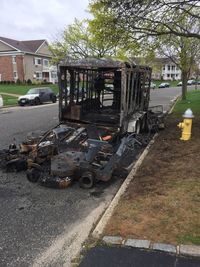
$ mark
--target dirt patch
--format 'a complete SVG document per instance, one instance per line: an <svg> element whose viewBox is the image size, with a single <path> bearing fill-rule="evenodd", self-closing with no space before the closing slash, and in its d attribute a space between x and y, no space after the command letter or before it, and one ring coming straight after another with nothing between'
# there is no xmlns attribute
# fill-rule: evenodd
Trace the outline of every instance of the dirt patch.
<svg viewBox="0 0 200 267"><path fill-rule="evenodd" d="M149 239L153 241L171 243L200 244L200 126L200 119L194 119L192 140L186 142L180 141L180 131L177 126L179 121L171 115L166 122L166 129L161 132L152 148L120 202L106 228L104 234L113 235L120 235L124 237L141 238Z"/></svg>

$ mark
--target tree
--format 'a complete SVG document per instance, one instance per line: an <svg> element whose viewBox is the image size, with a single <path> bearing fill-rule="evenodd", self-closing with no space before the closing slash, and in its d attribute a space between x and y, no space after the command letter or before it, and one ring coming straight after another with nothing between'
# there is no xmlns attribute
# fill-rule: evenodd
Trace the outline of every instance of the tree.
<svg viewBox="0 0 200 267"><path fill-rule="evenodd" d="M111 34L115 34L115 32L120 32L122 33L120 37L122 43L126 44L135 43L139 44L140 48L139 56L153 52L159 47L159 53L168 57L182 70L182 80L183 84L182 89L182 98L186 99L187 81L193 64L196 57L195 53L199 53L197 49L200 37L200 6L199 1L186 0L182 1L148 0L121 0L117 1L107 0L93 0L90 4L90 11L94 16L94 22L98 25L101 14L104 14L104 27L111 28L111 25L113 25Z"/></svg>
<svg viewBox="0 0 200 267"><path fill-rule="evenodd" d="M182 76L182 99L185 100L186 98L187 86L187 82L191 74L192 69L196 61L200 54L200 42L196 39L177 36L169 36L171 37L161 36L163 37L156 40L157 44L157 50L160 55L163 55L168 58L181 70Z"/></svg>
<svg viewBox="0 0 200 267"><path fill-rule="evenodd" d="M58 63L62 59L68 56L75 59L90 57L94 57L99 58L106 57L115 56L118 42L110 39L107 39L107 35L103 33L100 29L94 31L94 27L91 22L90 25L88 20L78 21L80 20L75 19L74 23L70 25L65 29L63 33L62 40L57 40L53 42L50 46L50 48L54 55L53 62Z"/></svg>
<svg viewBox="0 0 200 267"><path fill-rule="evenodd" d="M116 1L110 0L92 0L90 4L90 12L95 13L93 12L98 10L102 13L111 15L112 13L113 22L118 28L122 28L129 32L135 35L140 39L147 36L155 36L170 35L172 34L177 36L190 37L200 39L200 34L199 30L200 26L200 2L195 0L175 0L171 1L161 0L120 0ZM182 25L182 21L186 15L189 21L192 26L189 30Z"/></svg>

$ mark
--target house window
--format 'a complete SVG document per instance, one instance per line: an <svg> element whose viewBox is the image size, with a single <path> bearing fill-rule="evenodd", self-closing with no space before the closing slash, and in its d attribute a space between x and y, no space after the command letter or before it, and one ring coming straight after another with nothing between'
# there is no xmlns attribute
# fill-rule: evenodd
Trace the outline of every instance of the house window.
<svg viewBox="0 0 200 267"><path fill-rule="evenodd" d="M41 65L42 63L42 59L40 58L35 58L34 61L35 65Z"/></svg>
<svg viewBox="0 0 200 267"><path fill-rule="evenodd" d="M37 80L41 80L42 78L42 72L35 72L35 76Z"/></svg>
<svg viewBox="0 0 200 267"><path fill-rule="evenodd" d="M164 64L163 69L165 72L165 66Z"/></svg>
<svg viewBox="0 0 200 267"><path fill-rule="evenodd" d="M52 78L56 79L57 77L57 73L55 72L51 72L51 78Z"/></svg>
<svg viewBox="0 0 200 267"><path fill-rule="evenodd" d="M16 71L13 72L13 77L14 79L18 79L18 75Z"/></svg>
<svg viewBox="0 0 200 267"><path fill-rule="evenodd" d="M168 71L170 71L170 65L168 65Z"/></svg>
<svg viewBox="0 0 200 267"><path fill-rule="evenodd" d="M49 65L49 60L45 59L43 59L43 65L46 67L50 66Z"/></svg>
<svg viewBox="0 0 200 267"><path fill-rule="evenodd" d="M12 56L12 63L15 64L16 64L16 56Z"/></svg>
<svg viewBox="0 0 200 267"><path fill-rule="evenodd" d="M170 74L167 74L167 77L170 78Z"/></svg>
<svg viewBox="0 0 200 267"><path fill-rule="evenodd" d="M175 70L175 66L172 66L172 70Z"/></svg>

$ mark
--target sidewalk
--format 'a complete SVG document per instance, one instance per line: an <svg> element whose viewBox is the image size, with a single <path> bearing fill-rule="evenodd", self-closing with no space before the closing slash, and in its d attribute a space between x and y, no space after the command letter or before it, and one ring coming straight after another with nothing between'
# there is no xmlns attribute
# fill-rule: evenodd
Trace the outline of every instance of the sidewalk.
<svg viewBox="0 0 200 267"><path fill-rule="evenodd" d="M4 95L9 96L18 97L22 95L10 93L0 92L0 95Z"/></svg>

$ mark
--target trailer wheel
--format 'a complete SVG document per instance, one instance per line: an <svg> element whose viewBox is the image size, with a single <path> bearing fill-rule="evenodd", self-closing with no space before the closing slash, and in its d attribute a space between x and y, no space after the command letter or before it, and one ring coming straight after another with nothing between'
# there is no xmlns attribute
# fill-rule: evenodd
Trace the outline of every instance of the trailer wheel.
<svg viewBox="0 0 200 267"><path fill-rule="evenodd" d="M90 172L87 172L83 173L83 174L79 180L79 184L81 188L88 189L92 188L93 187L95 182L94 175Z"/></svg>
<svg viewBox="0 0 200 267"><path fill-rule="evenodd" d="M27 178L30 182L35 183L37 182L41 175L41 173L38 169L34 168L30 168L32 169L28 169L26 173L27 177Z"/></svg>

